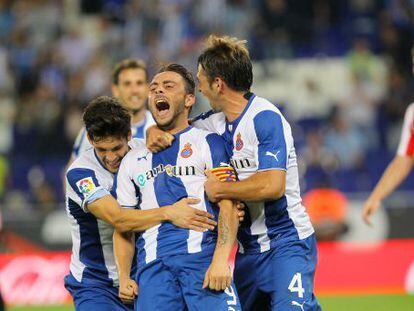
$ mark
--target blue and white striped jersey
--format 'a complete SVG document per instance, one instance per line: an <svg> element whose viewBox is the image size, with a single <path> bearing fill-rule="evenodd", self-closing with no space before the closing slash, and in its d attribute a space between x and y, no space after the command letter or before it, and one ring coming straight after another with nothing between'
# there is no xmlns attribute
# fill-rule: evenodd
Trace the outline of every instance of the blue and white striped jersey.
<svg viewBox="0 0 414 311"><path fill-rule="evenodd" d="M70 271L77 281L89 284L103 284L111 286L118 286L118 277L113 250L113 227L109 224L95 217L92 213L88 212L87 205L104 196L110 194L113 187L114 175L103 166L92 148L82 153L72 164L68 169L66 175L66 211L70 222L73 246L70 267ZM137 144L138 139L132 139L129 144L132 149Z"/></svg>
<svg viewBox="0 0 414 311"><path fill-rule="evenodd" d="M136 124L132 124L131 127L132 134L132 138L145 138L146 131L149 127L155 124L155 122L150 112L147 109L144 120ZM72 149L72 157L77 158L80 154L89 149L92 149L92 146L87 138L87 135L85 127L83 127L78 134L75 140L74 145Z"/></svg>
<svg viewBox="0 0 414 311"><path fill-rule="evenodd" d="M288 240L303 239L311 235L314 231L306 211L301 202L296 154L290 126L277 107L265 99L252 95L245 109L240 116L232 122L227 122L224 114L209 112L202 114L193 121L193 126L220 134L226 142L227 148L231 158L231 162L241 181L260 171L273 170L286 170L286 187L285 194L279 200L260 202L247 202L248 210L244 222L239 229L238 236L240 252L249 253L264 252Z"/></svg>
<svg viewBox="0 0 414 311"><path fill-rule="evenodd" d="M229 163L224 141L219 135L200 130L192 127L188 127L176 135L172 146L154 155L146 149L145 143L129 152L122 161L117 177L115 187L118 201L124 208L138 208L144 210L151 209L173 204L183 198L188 197L200 198L201 202L193 207L206 211L218 216L218 210L217 206L209 202L204 192L205 170L224 165ZM177 254L195 253L203 251L213 254L217 237L217 231L208 231L203 233L177 227L171 223L165 222L144 231L136 241L136 248L138 252L138 266L142 267L155 259Z"/></svg>

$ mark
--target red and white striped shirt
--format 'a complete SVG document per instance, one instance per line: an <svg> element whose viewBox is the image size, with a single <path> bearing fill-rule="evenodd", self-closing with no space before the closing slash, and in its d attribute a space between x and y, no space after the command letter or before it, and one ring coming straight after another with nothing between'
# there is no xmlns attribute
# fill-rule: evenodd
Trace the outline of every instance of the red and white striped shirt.
<svg viewBox="0 0 414 311"><path fill-rule="evenodd" d="M400 142L397 150L397 154L401 156L409 156L414 157L414 102L407 107L407 109L405 113L403 126L401 134Z"/></svg>

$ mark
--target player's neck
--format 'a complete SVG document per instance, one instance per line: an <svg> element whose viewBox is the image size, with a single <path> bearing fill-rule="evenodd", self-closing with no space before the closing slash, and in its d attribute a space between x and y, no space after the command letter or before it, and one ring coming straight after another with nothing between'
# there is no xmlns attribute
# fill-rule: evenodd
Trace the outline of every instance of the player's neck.
<svg viewBox="0 0 414 311"><path fill-rule="evenodd" d="M130 111L131 115L131 122L132 124L136 124L142 122L145 118L146 111L145 107L141 109L136 111Z"/></svg>
<svg viewBox="0 0 414 311"><path fill-rule="evenodd" d="M179 133L189 127L188 115L180 114L170 127L163 128L158 125L161 129L173 135Z"/></svg>
<svg viewBox="0 0 414 311"><path fill-rule="evenodd" d="M231 122L238 118L241 115L248 103L248 100L244 97L244 93L240 92L230 91L225 95L223 97L223 112L226 116L228 122Z"/></svg>

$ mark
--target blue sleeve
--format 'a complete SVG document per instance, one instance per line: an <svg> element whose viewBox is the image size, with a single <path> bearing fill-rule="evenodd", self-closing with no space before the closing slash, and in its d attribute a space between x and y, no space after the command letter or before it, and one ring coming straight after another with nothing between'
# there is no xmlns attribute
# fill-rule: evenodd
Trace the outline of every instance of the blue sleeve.
<svg viewBox="0 0 414 311"><path fill-rule="evenodd" d="M100 185L94 171L90 169L82 168L76 168L67 172L66 176L69 184L82 201L82 206L92 202L110 193Z"/></svg>
<svg viewBox="0 0 414 311"><path fill-rule="evenodd" d="M287 155L285 135L281 116L273 111L267 110L261 112L255 116L254 121L255 132L259 142L258 147L258 170L275 169L286 169L287 161Z"/></svg>
<svg viewBox="0 0 414 311"><path fill-rule="evenodd" d="M225 165L229 165L230 161L229 153L228 153L224 139L219 135L213 133L206 136L206 140L209 146L210 151L212 160L212 164L213 168Z"/></svg>

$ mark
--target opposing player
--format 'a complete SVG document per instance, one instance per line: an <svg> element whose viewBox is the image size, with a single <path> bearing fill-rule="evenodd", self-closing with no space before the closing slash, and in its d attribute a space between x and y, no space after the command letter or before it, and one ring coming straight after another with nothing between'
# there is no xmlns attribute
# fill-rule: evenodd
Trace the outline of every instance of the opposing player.
<svg viewBox="0 0 414 311"><path fill-rule="evenodd" d="M382 201L396 189L405 179L413 168L414 160L414 102L408 106L408 107L405 113L403 126L399 146L397 150L397 153L385 171L369 197L363 206L362 216L364 220L368 225L372 225L370 217L381 205Z"/></svg>
<svg viewBox="0 0 414 311"><path fill-rule="evenodd" d="M117 178L117 197L120 204L126 208L138 206L142 210L149 210L157 206L169 205L184 197L195 197L201 200L197 208L218 215L218 233L210 231L202 233L178 228L173 224L164 223L150 228L143 233L136 242L138 254L138 279L140 291L135 309L140 311L151 310L240 310L237 294L232 283L228 259L235 241L238 226L237 209L230 200L219 200L217 206L206 199L203 186L206 179L205 170L215 168L218 175L223 179L235 179L233 168L228 166L229 160L222 138L218 135L191 127L188 123L188 116L190 109L195 102L195 84L191 74L183 66L172 64L161 69L150 84L149 105L158 127L174 135L174 143L168 148L155 154L146 149L145 144L129 152L122 162ZM115 249L120 275L127 275L133 252L131 234L115 233L114 238ZM120 283L121 295L125 286Z"/></svg>
<svg viewBox="0 0 414 311"><path fill-rule="evenodd" d="M195 199L188 199L183 196L178 200L161 208L149 210L132 210L122 209L110 193L114 182L114 176L117 172L122 159L130 148L127 142L131 139L130 116L127 110L121 107L116 99L104 96L93 100L86 109L83 117L88 138L93 148L82 153L69 168L66 174L66 208L71 227L73 244L70 268L70 273L65 279L65 285L73 297L76 310L127 310L128 308L118 297L118 276L114 258L112 236L115 228L120 231L143 231L155 225L169 221L177 226L203 232L207 229L213 229L216 222L210 219L213 215L198 209L191 208L188 204L200 202ZM133 300L137 289L135 283L129 283L135 293L128 300Z"/></svg>
<svg viewBox="0 0 414 311"><path fill-rule="evenodd" d="M112 74L112 85L111 87L112 93L120 102L122 106L128 110L131 116L131 126L132 138L144 138L146 130L148 127L154 124L154 122L150 112L146 109L146 103L148 95L148 74L146 65L143 61L135 59L125 59L114 66ZM70 163L84 151L93 148L89 142L85 128L82 128L76 139L73 149Z"/></svg>

